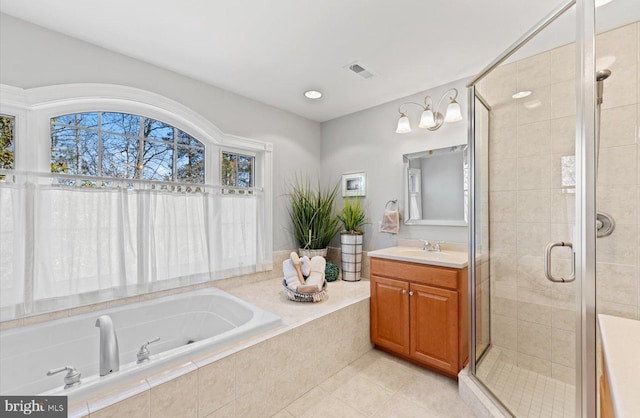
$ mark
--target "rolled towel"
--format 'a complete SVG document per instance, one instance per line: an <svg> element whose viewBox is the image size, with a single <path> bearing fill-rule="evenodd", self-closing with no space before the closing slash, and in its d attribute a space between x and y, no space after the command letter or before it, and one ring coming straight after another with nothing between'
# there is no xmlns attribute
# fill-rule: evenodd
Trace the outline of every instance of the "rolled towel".
<svg viewBox="0 0 640 418"><path fill-rule="evenodd" d="M309 276L310 272L311 266L310 260L308 256L302 256L304 257L300 257L302 274L306 277Z"/></svg>
<svg viewBox="0 0 640 418"><path fill-rule="evenodd" d="M318 292L322 289L319 289L317 285L299 285L296 292L309 294Z"/></svg>
<svg viewBox="0 0 640 418"><path fill-rule="evenodd" d="M288 260L283 261L283 271L285 280L288 288L294 291L296 291L298 287L301 284L298 276L297 271L290 259L286 259Z"/></svg>
<svg viewBox="0 0 640 418"><path fill-rule="evenodd" d="M321 291L324 281L326 261L322 256L316 256L311 259L310 264L311 264L310 273L305 283L306 285L311 286L315 286L317 290L315 291Z"/></svg>

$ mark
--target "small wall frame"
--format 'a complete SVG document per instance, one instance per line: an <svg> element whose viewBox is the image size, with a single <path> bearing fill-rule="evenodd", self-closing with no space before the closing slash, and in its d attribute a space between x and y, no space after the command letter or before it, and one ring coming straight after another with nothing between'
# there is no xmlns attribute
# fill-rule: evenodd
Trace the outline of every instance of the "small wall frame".
<svg viewBox="0 0 640 418"><path fill-rule="evenodd" d="M362 196L366 195L366 172L356 172L354 173L347 173L342 175L342 197Z"/></svg>

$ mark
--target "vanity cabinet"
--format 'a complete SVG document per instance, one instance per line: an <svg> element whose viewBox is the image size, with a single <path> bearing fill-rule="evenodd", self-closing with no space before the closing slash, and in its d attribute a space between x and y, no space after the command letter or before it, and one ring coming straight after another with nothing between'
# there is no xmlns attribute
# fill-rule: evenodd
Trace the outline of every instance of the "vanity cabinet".
<svg viewBox="0 0 640 418"><path fill-rule="evenodd" d="M377 347L455 378L468 359L467 278L467 268L457 269L410 262L372 258L370 283L371 287L371 340Z"/></svg>

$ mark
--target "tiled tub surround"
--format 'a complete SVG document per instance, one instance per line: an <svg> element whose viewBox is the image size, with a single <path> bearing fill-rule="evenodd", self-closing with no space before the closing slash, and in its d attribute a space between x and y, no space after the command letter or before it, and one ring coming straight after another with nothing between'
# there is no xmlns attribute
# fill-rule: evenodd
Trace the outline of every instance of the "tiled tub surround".
<svg viewBox="0 0 640 418"><path fill-rule="evenodd" d="M570 44L498 68L482 82L479 90L492 106L489 157L491 324L492 344L501 350L501 361L565 382L573 384L575 361L575 284L551 284L543 274L543 256L545 245L550 241L572 241L575 205L572 187L563 181L562 166L575 153L574 64L575 44ZM597 67L611 69L613 75L605 81L597 196L598 210L611 214L617 223L613 235L597 241L597 304L598 312L638 319L639 300L640 194L640 157L638 135L640 84L640 22L597 35ZM554 269L556 274L567 274L570 267L570 252L554 251ZM532 96L516 101L510 96L521 90L532 90Z"/></svg>
<svg viewBox="0 0 640 418"><path fill-rule="evenodd" d="M71 416L112 417L205 417L209 416L266 417L273 415L314 387L370 350L369 333L369 284L367 280L353 283L338 281L329 284L329 298L318 304L290 302L281 291L281 277L229 289L229 293L281 316L284 325L247 341L240 342L222 351L207 353L173 367L166 368L152 375L122 384L116 389L105 391L92 398L71 400Z"/></svg>

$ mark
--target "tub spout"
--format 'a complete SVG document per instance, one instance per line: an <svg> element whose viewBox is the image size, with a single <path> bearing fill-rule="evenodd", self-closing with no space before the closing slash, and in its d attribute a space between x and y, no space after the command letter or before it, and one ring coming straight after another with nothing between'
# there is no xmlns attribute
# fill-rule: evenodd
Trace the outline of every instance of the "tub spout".
<svg viewBox="0 0 640 418"><path fill-rule="evenodd" d="M100 351L99 362L100 376L104 376L119 370L119 351L116 333L112 320L109 315L103 315L98 317L95 326L100 328Z"/></svg>

